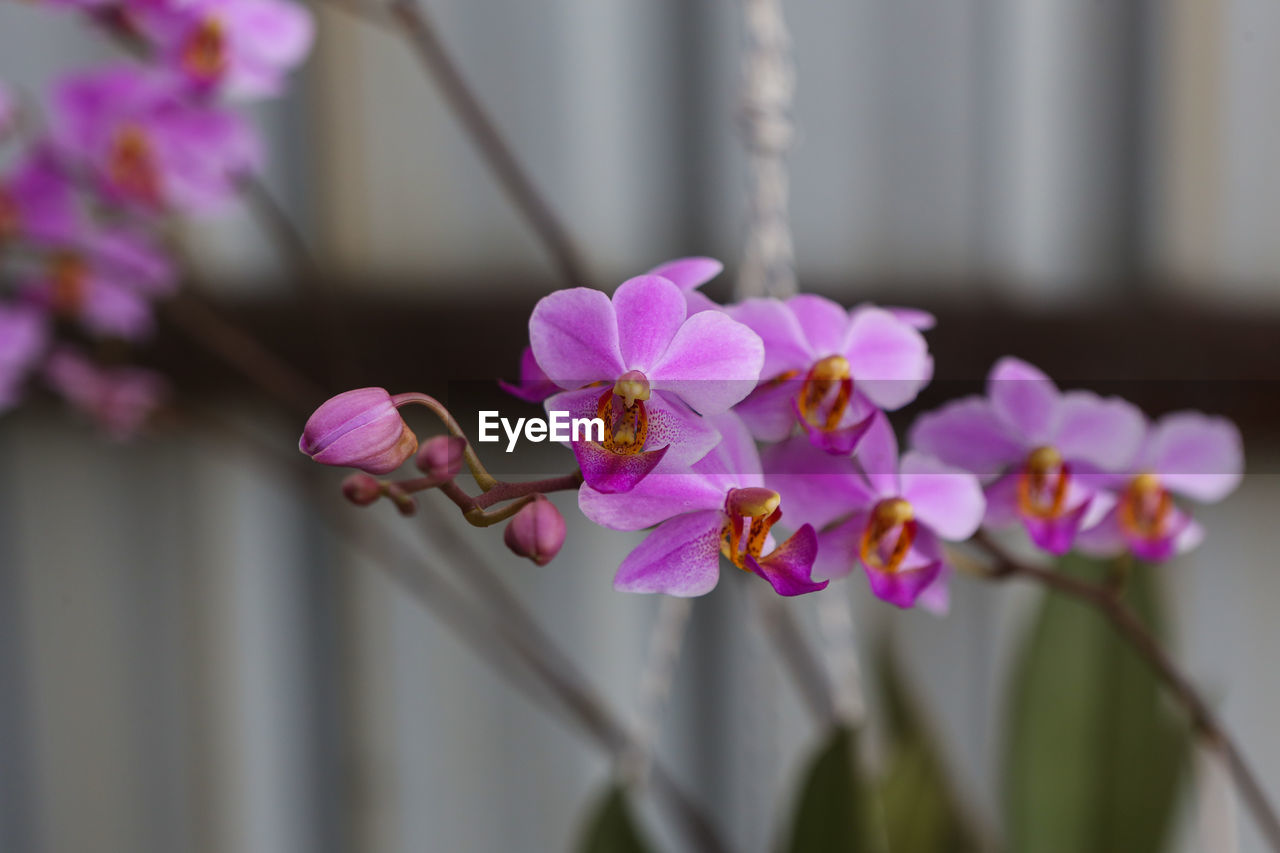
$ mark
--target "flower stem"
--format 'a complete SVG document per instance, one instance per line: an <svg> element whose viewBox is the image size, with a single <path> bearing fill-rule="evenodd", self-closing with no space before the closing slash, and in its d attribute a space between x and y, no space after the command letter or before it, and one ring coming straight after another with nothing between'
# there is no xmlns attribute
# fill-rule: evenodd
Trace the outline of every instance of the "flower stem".
<svg viewBox="0 0 1280 853"><path fill-rule="evenodd" d="M484 108L444 45L434 25L420 4L412 0L391 0L388 8L405 39L413 49L424 69L435 82L511 201L542 240L568 286L585 286L588 281L583 261L567 230L537 190L508 143Z"/></svg>
<svg viewBox="0 0 1280 853"><path fill-rule="evenodd" d="M464 431L444 405L434 398L418 392L411 392L392 396L392 403L398 407L408 404L417 404L428 408L442 423L451 435L464 439L466 443L464 450L464 458L468 468L477 481L483 491L487 492L498 484L497 480L489 474L480 461Z"/></svg>
<svg viewBox="0 0 1280 853"><path fill-rule="evenodd" d="M830 726L838 721L837 705L833 688L821 660L802 631L785 599L779 596L766 584L752 584L762 624L772 640L775 650L782 659L784 668L817 724L821 726Z"/></svg>
<svg viewBox="0 0 1280 853"><path fill-rule="evenodd" d="M1112 588L1096 585L1070 576L1018 561L982 531L973 539L995 562L985 575L994 580L1017 578L1032 581L1081 601L1097 610L1153 670L1166 688L1186 709L1193 727L1210 745L1220 751L1239 790L1271 849L1280 853L1280 818L1235 740L1190 681L1179 669L1135 613Z"/></svg>
<svg viewBox="0 0 1280 853"><path fill-rule="evenodd" d="M428 510L423 517L434 526L432 538L423 537L422 554L366 515L355 515L346 508L316 500L305 485L299 492L347 545L366 557L451 630L483 660L538 707L576 728L594 745L618 762L624 759L632 739L629 730L600 695L465 538L458 535L439 513ZM654 795L663 802L691 843L691 848L706 853L728 853L706 812L661 763L655 762L651 768ZM278 445L267 444L213 410L201 410L196 420L218 440L234 443L280 473L281 479L298 477L302 457L281 453ZM445 576L440 564L451 566L458 578L471 586L473 594L467 595Z"/></svg>

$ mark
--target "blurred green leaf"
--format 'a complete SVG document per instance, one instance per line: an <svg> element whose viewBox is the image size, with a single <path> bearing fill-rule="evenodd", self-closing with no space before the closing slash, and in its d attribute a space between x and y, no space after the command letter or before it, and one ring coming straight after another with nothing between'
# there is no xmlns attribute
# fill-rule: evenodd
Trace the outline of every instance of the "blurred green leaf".
<svg viewBox="0 0 1280 853"><path fill-rule="evenodd" d="M879 787L885 832L891 853L975 853L982 848L970 826L965 820L934 738L914 697L905 683L890 648L885 644L878 657L879 683L888 731L889 749L885 773Z"/></svg>
<svg viewBox="0 0 1280 853"><path fill-rule="evenodd" d="M1164 849L1187 754L1188 732L1165 705L1156 678L1099 613L1058 593L1046 592L1035 624L1014 674L1006 747L1006 795L1009 845L1020 853L1157 853ZM1126 598L1158 637L1161 627L1154 579L1159 568L1136 566L1131 574ZM1060 570L1096 582L1106 577L1107 565L1075 556L1063 559Z"/></svg>
<svg viewBox="0 0 1280 853"><path fill-rule="evenodd" d="M802 783L792 824L790 841L785 849L791 853L884 853L883 834L877 830L877 816L873 804L873 793L863 780L857 757L858 734L848 727L838 726L817 750Z"/></svg>
<svg viewBox="0 0 1280 853"><path fill-rule="evenodd" d="M615 784L610 786L594 806L588 817L577 849L578 853L649 853L653 848L644 840L632 815L624 788Z"/></svg>

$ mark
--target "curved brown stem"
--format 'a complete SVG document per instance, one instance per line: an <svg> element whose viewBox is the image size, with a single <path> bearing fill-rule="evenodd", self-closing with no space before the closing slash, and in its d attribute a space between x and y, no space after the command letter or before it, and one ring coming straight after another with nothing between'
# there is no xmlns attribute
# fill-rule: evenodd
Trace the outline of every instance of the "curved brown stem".
<svg viewBox="0 0 1280 853"><path fill-rule="evenodd" d="M1193 727L1212 746L1220 750L1241 795L1270 847L1280 853L1280 818L1237 743L1198 691L1167 654L1114 586L1099 586L1067 575L1018 561L982 531L973 540L995 561L986 577L1000 580L1014 578L1029 580L1077 599L1098 611L1153 670L1166 688L1187 711Z"/></svg>

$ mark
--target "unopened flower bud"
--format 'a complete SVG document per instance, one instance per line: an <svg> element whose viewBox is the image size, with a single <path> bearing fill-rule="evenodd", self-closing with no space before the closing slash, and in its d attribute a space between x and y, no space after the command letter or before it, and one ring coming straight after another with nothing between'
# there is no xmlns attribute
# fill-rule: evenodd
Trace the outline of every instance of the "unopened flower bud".
<svg viewBox="0 0 1280 853"><path fill-rule="evenodd" d="M467 445L466 438L451 436L435 436L423 442L416 458L416 465L424 474L441 481L452 479L461 471L464 460L464 452Z"/></svg>
<svg viewBox="0 0 1280 853"><path fill-rule="evenodd" d="M564 518L552 503L544 495L537 495L533 501L525 506L511 519L504 533L504 540L509 549L519 556L528 558L540 566L546 565L557 555L563 544L566 536L566 524Z"/></svg>
<svg viewBox="0 0 1280 853"><path fill-rule="evenodd" d="M416 437L402 418L387 391L380 388L365 388L349 391L332 398L321 405L306 423L298 448L315 461L327 465L358 468L370 474L379 475L390 473L416 452L418 445Z"/></svg>
<svg viewBox="0 0 1280 853"><path fill-rule="evenodd" d="M358 506L367 506L376 502L382 495L382 485L378 480L369 474L361 473L354 473L343 480L342 491L345 498L352 503Z"/></svg>

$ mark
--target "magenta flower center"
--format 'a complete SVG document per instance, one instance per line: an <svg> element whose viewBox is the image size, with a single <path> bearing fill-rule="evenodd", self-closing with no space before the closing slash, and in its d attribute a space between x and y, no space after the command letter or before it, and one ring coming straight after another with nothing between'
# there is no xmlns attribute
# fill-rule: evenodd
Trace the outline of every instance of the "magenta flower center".
<svg viewBox="0 0 1280 853"><path fill-rule="evenodd" d="M605 439L602 446L607 450L623 455L635 455L642 451L647 437L648 419L645 403L650 397L650 388L647 378L640 371L628 371L619 378L613 387L602 394L597 404L597 416L606 424Z"/></svg>
<svg viewBox="0 0 1280 853"><path fill-rule="evenodd" d="M798 407L801 414L810 425L819 429L829 431L837 428L852 398L853 384L851 368L847 359L838 354L818 360L809 370L802 385L798 401Z"/></svg>
<svg viewBox="0 0 1280 853"><path fill-rule="evenodd" d="M0 242L12 237L18 232L20 224L20 212L16 203L5 189L0 186Z"/></svg>
<svg viewBox="0 0 1280 853"><path fill-rule="evenodd" d="M207 82L217 80L224 72L228 63L226 34L224 26L219 19L211 17L203 20L187 39L181 54L181 65L186 72L196 79Z"/></svg>
<svg viewBox="0 0 1280 853"><path fill-rule="evenodd" d="M1173 506L1171 495L1161 484L1157 475L1144 472L1133 479L1122 494L1117 510L1117 514L1120 525L1129 534L1142 539L1158 539L1165 536Z"/></svg>
<svg viewBox="0 0 1280 853"><path fill-rule="evenodd" d="M864 565L891 573L898 571L910 550L917 532L917 524L911 504L899 497L879 501L873 510L864 529L860 544L860 558Z"/></svg>
<svg viewBox="0 0 1280 853"><path fill-rule="evenodd" d="M724 511L726 518L721 531L721 553L739 568L745 569L744 562L747 556L759 560L767 537L773 525L782 517L779 493L764 488L752 487L730 490L726 497Z"/></svg>
<svg viewBox="0 0 1280 853"><path fill-rule="evenodd" d="M159 181L152 145L145 131L135 125L127 125L116 134L108 159L107 170L109 179L123 193L144 202L156 203L160 200Z"/></svg>
<svg viewBox="0 0 1280 853"><path fill-rule="evenodd" d="M1022 514L1042 519L1057 518L1064 510L1071 476L1070 466L1066 464L1057 450L1053 447L1043 446L1032 451L1018 476L1018 505Z"/></svg>

